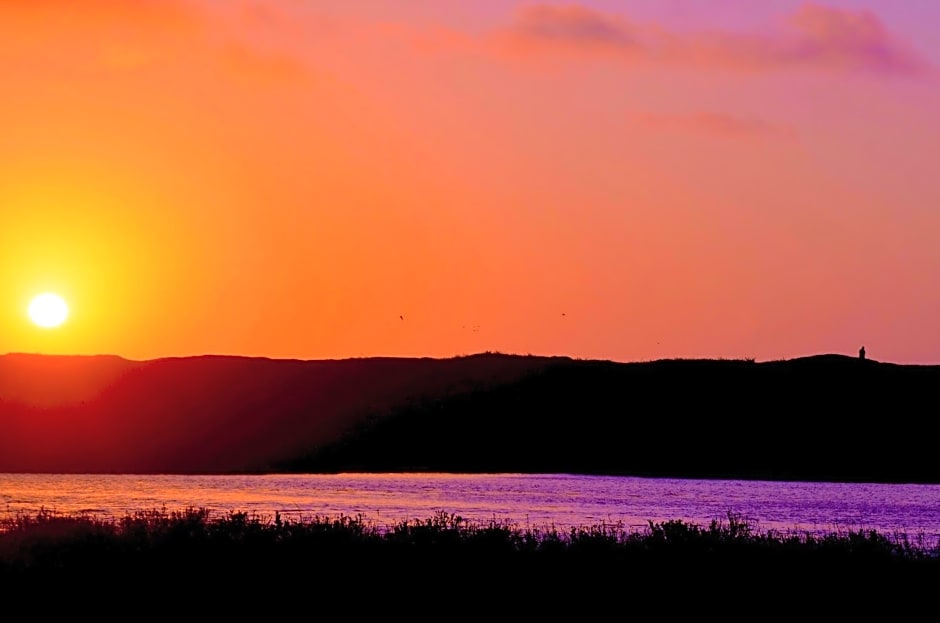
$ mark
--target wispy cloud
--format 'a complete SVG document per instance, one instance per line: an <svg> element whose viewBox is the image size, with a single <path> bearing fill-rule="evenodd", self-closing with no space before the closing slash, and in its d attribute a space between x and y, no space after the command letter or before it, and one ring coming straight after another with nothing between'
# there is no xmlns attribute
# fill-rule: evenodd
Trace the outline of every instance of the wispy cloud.
<svg viewBox="0 0 940 623"><path fill-rule="evenodd" d="M902 41L888 31L877 16L867 11L851 11L807 4L765 32L736 32L721 30L684 32L672 31L663 25L636 23L623 16L574 5L563 6L537 5L522 8L509 25L492 33L491 42L501 53L534 57L551 56L604 56L635 63L663 63L763 71L779 69L825 69L903 74L917 73L928 64Z"/></svg>
<svg viewBox="0 0 940 623"><path fill-rule="evenodd" d="M664 131L687 132L728 139L749 139L767 137L787 138L794 136L794 130L788 126L772 123L758 119L748 118L713 112L701 112L689 114L676 114L645 111L638 111L630 115L634 121L645 126Z"/></svg>
<svg viewBox="0 0 940 623"><path fill-rule="evenodd" d="M516 37L522 40L576 48L611 49L623 52L640 48L641 44L639 40L641 33L628 22L616 16L605 14L575 5L563 7L539 5L526 8L522 10L512 28Z"/></svg>

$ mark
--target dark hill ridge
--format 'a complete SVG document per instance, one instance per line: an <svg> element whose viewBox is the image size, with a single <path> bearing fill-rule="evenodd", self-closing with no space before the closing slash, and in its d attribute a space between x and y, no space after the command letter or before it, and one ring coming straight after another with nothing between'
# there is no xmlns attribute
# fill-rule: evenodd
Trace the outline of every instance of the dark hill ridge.
<svg viewBox="0 0 940 623"><path fill-rule="evenodd" d="M525 358L494 355L443 360L380 358L310 361L218 356L161 359L137 362L110 357L73 357L26 355L0 356L0 471L16 472L207 473L270 471L272 465L291 460L338 438L363 418L379 416L430 395L440 398L475 390L478 386L507 383L551 361L547 358Z"/></svg>
<svg viewBox="0 0 940 623"><path fill-rule="evenodd" d="M601 361L557 361L514 383L404 409L390 417L377 418L347 435L346 440L289 466L304 471L355 470L424 470L466 472L558 472L718 478L940 483L940 463L936 460L939 366L896 365L833 355L823 355L784 361L760 363L731 360L668 360L640 363L616 363Z"/></svg>
<svg viewBox="0 0 940 623"><path fill-rule="evenodd" d="M669 360L633 363L575 360L569 358L483 354L449 359L376 358L308 361L212 356L134 362L112 357L59 357L17 354L0 357L0 472L68 472L189 473L292 471L406 471L599 473L687 477L940 483L940 465L936 460L936 427L940 366L899 365L836 355L822 355L783 361Z"/></svg>

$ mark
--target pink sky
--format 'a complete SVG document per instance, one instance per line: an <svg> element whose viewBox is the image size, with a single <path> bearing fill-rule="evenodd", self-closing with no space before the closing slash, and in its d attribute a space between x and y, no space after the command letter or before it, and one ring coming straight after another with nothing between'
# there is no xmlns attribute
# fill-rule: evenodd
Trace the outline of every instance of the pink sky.
<svg viewBox="0 0 940 623"><path fill-rule="evenodd" d="M940 43L935 35L940 6L929 2L643 1L548 3L408 1L392 2L137 2L25 0L0 4L0 110L5 121L0 156L0 352L111 353L137 359L210 353L312 359L380 355L441 357L487 350L632 361L676 357L779 359L828 352L855 354L863 343L872 359L902 363L940 363L940 113ZM31 297L48 289L64 295L73 311L65 326L50 331L31 326L24 312Z"/></svg>

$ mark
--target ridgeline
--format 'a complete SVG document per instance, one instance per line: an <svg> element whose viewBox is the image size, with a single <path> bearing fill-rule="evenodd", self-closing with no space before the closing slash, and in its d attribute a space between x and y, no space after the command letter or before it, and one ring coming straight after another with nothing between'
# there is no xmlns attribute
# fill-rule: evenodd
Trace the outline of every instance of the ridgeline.
<svg viewBox="0 0 940 623"><path fill-rule="evenodd" d="M572 473L675 477L862 482L940 483L940 466L935 459L939 366L901 365L828 354L781 361L707 360L666 360L632 363L494 354L445 359L378 358L310 361L211 356L133 362L114 357L0 356L0 471L87 473L228 473L372 471Z"/></svg>

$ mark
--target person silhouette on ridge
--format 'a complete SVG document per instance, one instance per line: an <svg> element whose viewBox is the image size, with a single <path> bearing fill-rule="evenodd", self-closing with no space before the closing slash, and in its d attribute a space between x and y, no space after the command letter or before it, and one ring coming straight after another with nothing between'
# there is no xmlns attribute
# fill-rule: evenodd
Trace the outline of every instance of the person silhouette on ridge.
<svg viewBox="0 0 940 623"><path fill-rule="evenodd" d="M859 350L859 359L864 360L866 356L866 351L864 346L862 346Z"/></svg>

